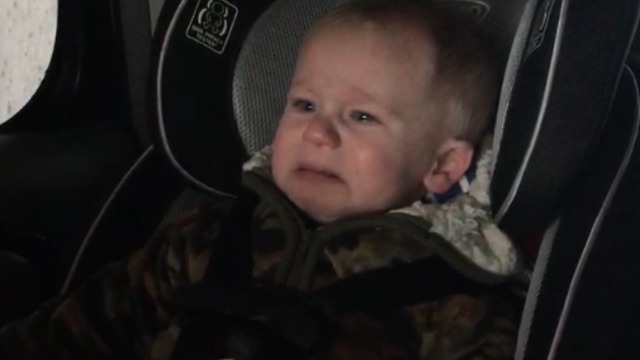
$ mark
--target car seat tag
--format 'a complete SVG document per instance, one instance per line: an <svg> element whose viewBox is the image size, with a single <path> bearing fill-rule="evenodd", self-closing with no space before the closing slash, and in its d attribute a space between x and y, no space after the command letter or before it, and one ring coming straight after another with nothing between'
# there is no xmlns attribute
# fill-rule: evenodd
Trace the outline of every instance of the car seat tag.
<svg viewBox="0 0 640 360"><path fill-rule="evenodd" d="M238 7L225 0L199 0L192 17L186 32L187 37L219 54L223 54L238 15Z"/></svg>

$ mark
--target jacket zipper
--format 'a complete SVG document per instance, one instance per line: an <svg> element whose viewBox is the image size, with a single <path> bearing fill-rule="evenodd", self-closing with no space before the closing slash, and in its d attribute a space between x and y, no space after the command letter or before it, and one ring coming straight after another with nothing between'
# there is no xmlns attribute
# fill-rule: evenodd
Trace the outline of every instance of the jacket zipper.
<svg viewBox="0 0 640 360"><path fill-rule="evenodd" d="M295 288L299 288L301 283L302 271L307 260L308 254L314 237L312 231L305 229L302 235L301 241L299 241L293 256L293 266L290 267L290 270L286 280L287 285Z"/></svg>

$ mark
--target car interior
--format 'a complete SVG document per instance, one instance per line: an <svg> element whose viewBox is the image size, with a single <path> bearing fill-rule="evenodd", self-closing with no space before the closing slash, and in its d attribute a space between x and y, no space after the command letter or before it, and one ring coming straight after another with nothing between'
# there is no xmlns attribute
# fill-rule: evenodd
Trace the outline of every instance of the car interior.
<svg viewBox="0 0 640 360"><path fill-rule="evenodd" d="M0 101L7 114L0 122L0 324L28 315L49 297L67 295L104 266L141 248L160 226L204 202L238 195L242 164L253 153L271 142L282 109L298 46L313 21L347 0L101 0L89 3L76 0L49 0L51 8L42 12L43 2L0 5ZM439 5L472 15L495 41L503 76L493 135L494 151L491 193L494 217L503 231L516 243L526 259L527 275L522 279L524 304L515 359L632 359L640 333L636 321L640 319L640 264L635 260L640 251L640 141L640 39L636 39L640 1L500 0L436 0ZM24 92L19 78L11 78L25 61L26 49L51 41L50 53L39 58L40 80L17 103L9 92ZM33 32L33 23L24 19L48 16L50 26ZM15 34L30 34L23 46L8 47Z"/></svg>

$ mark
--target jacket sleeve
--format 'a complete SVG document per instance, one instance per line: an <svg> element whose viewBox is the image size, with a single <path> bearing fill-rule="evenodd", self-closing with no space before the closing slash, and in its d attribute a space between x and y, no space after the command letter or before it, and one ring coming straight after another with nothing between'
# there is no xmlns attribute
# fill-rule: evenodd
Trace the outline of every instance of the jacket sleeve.
<svg viewBox="0 0 640 360"><path fill-rule="evenodd" d="M176 290L199 281L203 276L208 262L211 245L217 234L219 222L211 221L202 221L202 217L211 220L211 212L223 212L221 208L201 210L162 228L144 248L133 254L126 260L109 265L86 282L75 292L68 296L54 299L44 305L26 320L9 324L0 330L0 359L101 359L146 358L158 333L166 329L176 312L175 299Z"/></svg>

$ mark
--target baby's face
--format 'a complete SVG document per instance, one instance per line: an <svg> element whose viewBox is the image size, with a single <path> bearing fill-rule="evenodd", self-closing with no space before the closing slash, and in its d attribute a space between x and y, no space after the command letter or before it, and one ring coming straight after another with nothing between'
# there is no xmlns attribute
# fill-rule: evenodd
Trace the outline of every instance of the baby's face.
<svg viewBox="0 0 640 360"><path fill-rule="evenodd" d="M276 184L295 204L313 218L322 222L399 207L416 200L425 192L425 178L432 171L438 119L432 116L428 100L429 88L433 74L432 50L427 42L414 35L401 33L391 37L374 24L367 23L348 29L323 29L314 34L301 51L290 87L286 106L273 143L272 172Z"/></svg>

